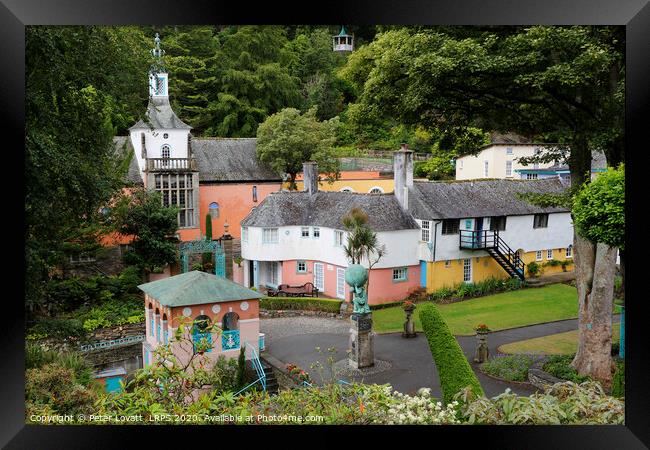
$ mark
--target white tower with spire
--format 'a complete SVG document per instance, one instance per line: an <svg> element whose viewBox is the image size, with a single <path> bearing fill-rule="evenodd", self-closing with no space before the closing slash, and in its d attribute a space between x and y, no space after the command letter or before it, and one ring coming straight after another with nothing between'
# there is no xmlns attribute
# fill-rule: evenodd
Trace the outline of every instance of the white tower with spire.
<svg viewBox="0 0 650 450"><path fill-rule="evenodd" d="M169 77L163 61L164 52L161 48L159 36L157 32L154 41L155 45L151 52L154 60L149 71L149 102L144 118L130 128L130 136L145 187L161 191L164 204L173 204L179 206L179 228L193 228L198 226L198 173L192 153L190 127L179 119L172 109L169 100Z"/></svg>
<svg viewBox="0 0 650 450"><path fill-rule="evenodd" d="M130 135L141 172L153 169L172 168L183 168L184 163L188 164L191 157L190 136L191 127L180 120L171 107L169 100L169 78L163 61L164 51L160 46L160 38L157 32L154 40L155 46L151 51L154 61L149 71L149 102L145 117L130 128ZM143 181L147 186L147 179L143 175Z"/></svg>

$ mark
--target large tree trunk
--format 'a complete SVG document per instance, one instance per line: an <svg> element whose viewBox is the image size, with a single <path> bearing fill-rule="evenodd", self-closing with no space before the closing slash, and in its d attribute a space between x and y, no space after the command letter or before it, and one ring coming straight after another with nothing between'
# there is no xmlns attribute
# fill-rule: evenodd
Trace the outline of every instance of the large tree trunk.
<svg viewBox="0 0 650 450"><path fill-rule="evenodd" d="M607 391L611 388L612 376L612 366L611 349L613 294L617 249L601 243L595 245L579 235L575 233L574 238L576 281L579 307L578 322L579 343L577 352L572 364L579 374L589 376L599 381Z"/></svg>

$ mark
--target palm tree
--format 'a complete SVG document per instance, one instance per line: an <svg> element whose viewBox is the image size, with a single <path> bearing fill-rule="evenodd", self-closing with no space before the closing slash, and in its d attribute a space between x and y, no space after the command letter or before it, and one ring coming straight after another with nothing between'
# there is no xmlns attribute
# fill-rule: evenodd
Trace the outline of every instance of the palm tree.
<svg viewBox="0 0 650 450"><path fill-rule="evenodd" d="M347 215L342 218L342 222L344 226L348 231L347 243L344 247L345 254L350 259L352 264L361 264L364 258L368 261L368 271L387 253L384 245L380 245L376 233L369 228L367 224L368 220L368 215L358 207L353 207ZM365 288L368 293L369 280L369 276ZM352 293L350 293L350 301L352 301ZM376 254L375 258L371 257Z"/></svg>

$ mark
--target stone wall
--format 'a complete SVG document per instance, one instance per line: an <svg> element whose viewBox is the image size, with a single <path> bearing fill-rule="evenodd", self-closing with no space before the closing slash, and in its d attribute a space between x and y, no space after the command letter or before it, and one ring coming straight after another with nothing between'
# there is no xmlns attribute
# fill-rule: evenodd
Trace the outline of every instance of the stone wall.
<svg viewBox="0 0 650 450"><path fill-rule="evenodd" d="M90 334L89 339L90 342L103 341L107 341L145 334L145 322L134 324L127 324L120 326L109 328L102 328L95 330Z"/></svg>
<svg viewBox="0 0 650 450"><path fill-rule="evenodd" d="M528 378L530 383L536 387L543 390L557 383L564 382L564 380L557 378L546 372L542 369L543 365L547 362L548 358L543 358L532 365L528 372Z"/></svg>
<svg viewBox="0 0 650 450"><path fill-rule="evenodd" d="M109 276L114 275L118 275L125 268L122 259L122 251L120 245L110 247L104 247L96 251L95 261L91 262L78 262L72 263L68 260L61 268L62 274L66 277L73 276L86 277L100 275L100 274Z"/></svg>

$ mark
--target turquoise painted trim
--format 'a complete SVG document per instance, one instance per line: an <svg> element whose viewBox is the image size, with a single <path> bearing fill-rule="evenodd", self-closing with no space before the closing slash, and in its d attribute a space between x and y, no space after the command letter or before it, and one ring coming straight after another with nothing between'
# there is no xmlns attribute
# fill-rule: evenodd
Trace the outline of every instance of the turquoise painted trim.
<svg viewBox="0 0 650 450"><path fill-rule="evenodd" d="M420 286L422 287L426 287L427 264L427 262L425 261L420 261Z"/></svg>
<svg viewBox="0 0 650 450"><path fill-rule="evenodd" d="M306 261L302 260L297 260L296 263L296 274L304 274L308 273L308 266ZM304 263L305 267L305 270L303 271L299 270L299 265L300 263Z"/></svg>
<svg viewBox="0 0 650 450"><path fill-rule="evenodd" d="M405 274L404 278L399 278L395 279L395 278L392 279L393 283L398 283L408 281L408 267L402 267L398 268L393 268L393 275L395 270L400 270L404 269Z"/></svg>

